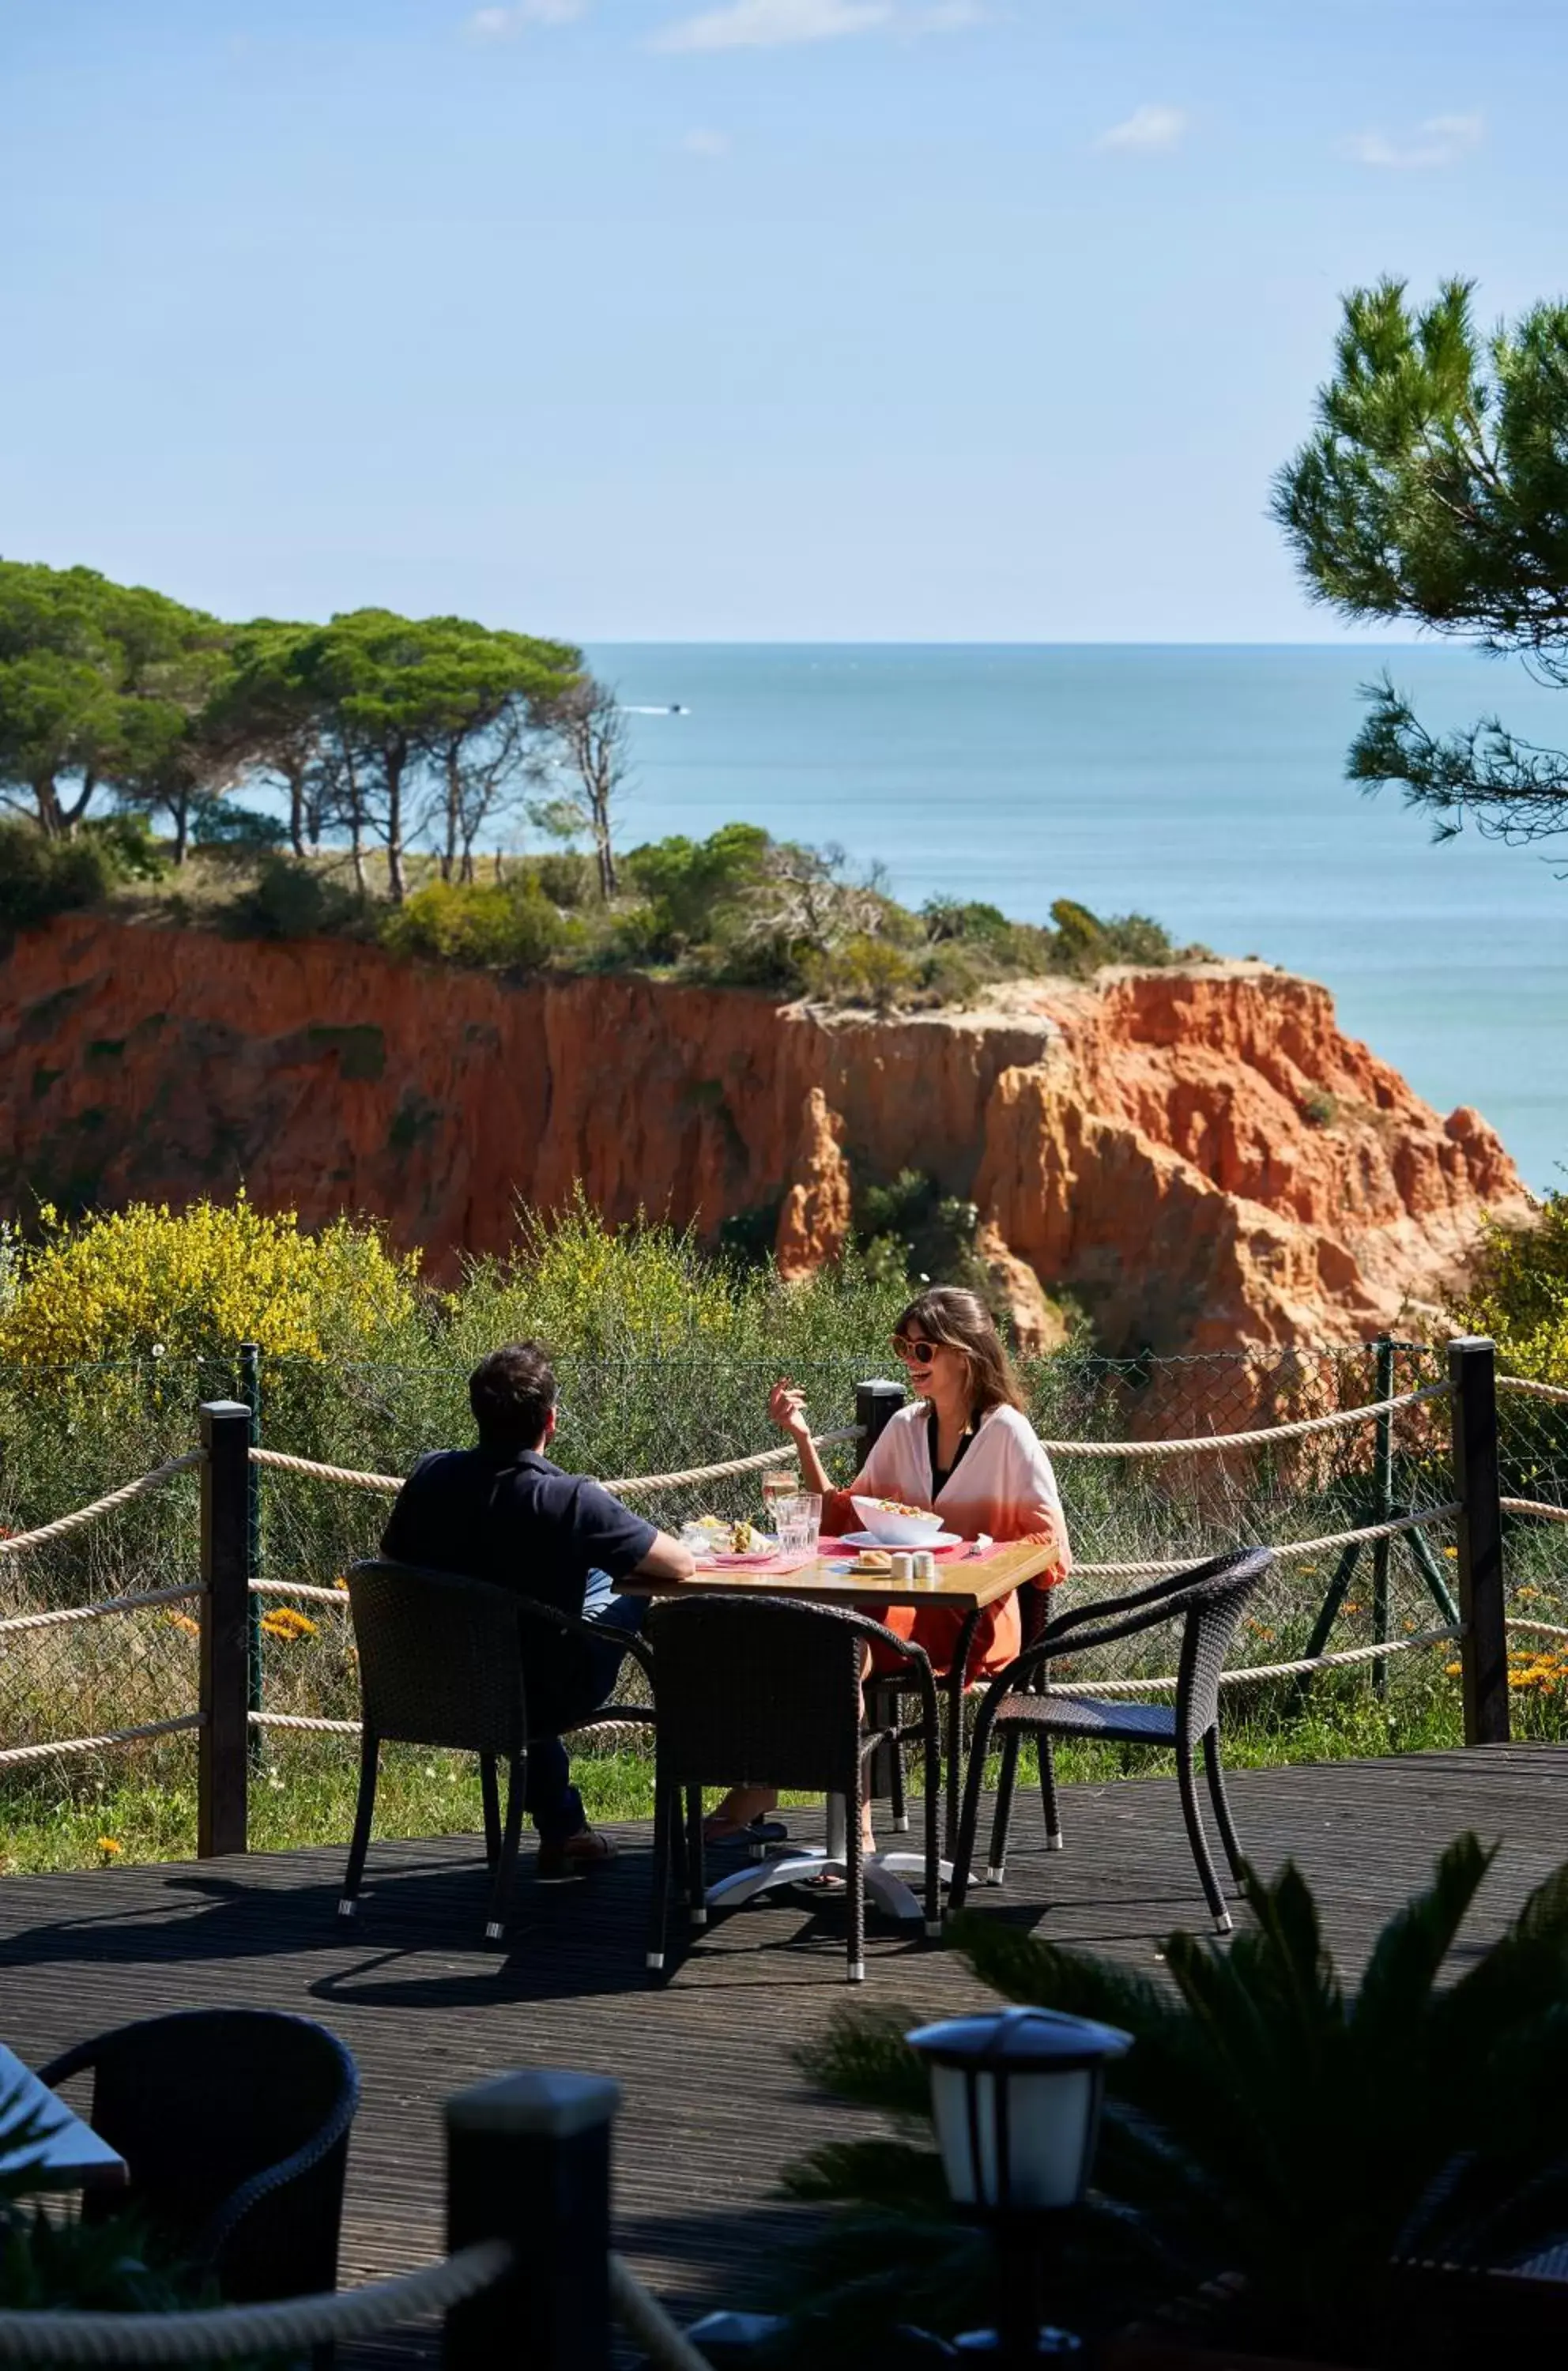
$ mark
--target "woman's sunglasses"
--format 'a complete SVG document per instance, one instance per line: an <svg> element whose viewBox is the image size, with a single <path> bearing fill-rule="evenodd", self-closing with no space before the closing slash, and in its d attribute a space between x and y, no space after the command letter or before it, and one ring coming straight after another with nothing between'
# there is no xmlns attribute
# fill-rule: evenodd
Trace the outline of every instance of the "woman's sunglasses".
<svg viewBox="0 0 1568 2371"><path fill-rule="evenodd" d="M924 1340L912 1339L895 1335L893 1338L893 1348L899 1359L907 1365L928 1366L931 1363L939 1345Z"/></svg>

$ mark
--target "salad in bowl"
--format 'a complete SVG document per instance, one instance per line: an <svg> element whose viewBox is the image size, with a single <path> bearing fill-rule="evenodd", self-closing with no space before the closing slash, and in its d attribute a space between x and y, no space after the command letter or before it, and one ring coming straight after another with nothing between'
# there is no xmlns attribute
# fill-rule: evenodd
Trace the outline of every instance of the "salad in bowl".
<svg viewBox="0 0 1568 2371"><path fill-rule="evenodd" d="M942 1515L904 1502L857 1495L851 1500L862 1527L883 1545L893 1547L917 1547L928 1543L944 1530Z"/></svg>

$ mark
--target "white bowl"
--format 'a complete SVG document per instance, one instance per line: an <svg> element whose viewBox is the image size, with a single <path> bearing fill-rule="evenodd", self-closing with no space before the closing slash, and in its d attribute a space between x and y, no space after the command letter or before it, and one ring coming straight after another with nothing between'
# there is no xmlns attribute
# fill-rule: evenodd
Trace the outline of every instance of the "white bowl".
<svg viewBox="0 0 1568 2371"><path fill-rule="evenodd" d="M852 1502L864 1530L870 1532L882 1545L897 1547L919 1546L942 1531L944 1519L937 1512L905 1515L890 1513L878 1499L856 1496Z"/></svg>

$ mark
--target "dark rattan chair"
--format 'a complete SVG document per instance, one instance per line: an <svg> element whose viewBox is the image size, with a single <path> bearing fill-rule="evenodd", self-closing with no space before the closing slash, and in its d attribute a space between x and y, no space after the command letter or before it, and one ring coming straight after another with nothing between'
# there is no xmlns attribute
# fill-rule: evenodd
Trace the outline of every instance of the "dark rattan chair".
<svg viewBox="0 0 1568 2371"><path fill-rule="evenodd" d="M648 1963L656 1972L664 1966L671 1855L685 1830L684 1872L692 1926L706 1925L701 1789L751 1784L842 1796L846 1802L849 1982L863 1980L865 1917L860 1817L868 1756L899 1740L900 1732L862 1727L859 1648L872 1638L889 1643L906 1660L921 1701L921 1719L910 1732L921 1741L925 1766L926 1932L940 1934L939 1830L940 1764L936 1687L925 1651L854 1610L735 1592L707 1591L658 1601L649 1615L659 1676L653 1876Z"/></svg>
<svg viewBox="0 0 1568 2371"><path fill-rule="evenodd" d="M1025 1736L1037 1739L1047 1850L1063 1847L1052 1741L1062 1736L1174 1752L1182 1811L1199 1879L1216 1930L1227 1933L1233 1925L1212 1865L1197 1798L1193 1755L1201 1747L1220 1838L1234 1879L1240 1882L1241 1855L1225 1790L1219 1752L1218 1679L1240 1614L1275 1560L1272 1549L1238 1550L1127 1596L1099 1601L1049 1623L1030 1648L993 1681L976 1714L949 1907L961 1908L968 1887L986 1756L994 1736L1000 1741L1002 1757L987 1874L988 1882L1002 1883L1019 1751ZM1090 1650L1180 1620L1182 1624L1174 1705L1032 1692L1052 1660Z"/></svg>
<svg viewBox="0 0 1568 2371"><path fill-rule="evenodd" d="M355 1827L339 1906L340 1916L353 1917L370 1842L381 1742L390 1741L475 1752L480 1757L487 1859L493 1879L484 1939L501 1942L519 1852L529 1736L556 1732L530 1729L525 1676L528 1646L550 1636L613 1643L651 1670L648 1648L631 1633L605 1633L590 1622L484 1581L380 1558L353 1564L347 1577L359 1659L363 1709L362 1761ZM649 1706L604 1706L578 1727L619 1719L651 1720ZM502 1824L496 1768L498 1759L508 1764L508 1798Z"/></svg>
<svg viewBox="0 0 1568 2371"><path fill-rule="evenodd" d="M129 2024L72 2048L40 2071L42 2082L56 2088L83 2071L94 2076L89 2122L129 2166L129 2189L85 2192L83 2216L101 2221L129 2210L144 2215L160 2239L214 2278L226 2300L250 2303L335 2289L348 2138L360 2095L355 2062L340 2041L318 2023L276 2010L235 2008L180 2012Z"/></svg>

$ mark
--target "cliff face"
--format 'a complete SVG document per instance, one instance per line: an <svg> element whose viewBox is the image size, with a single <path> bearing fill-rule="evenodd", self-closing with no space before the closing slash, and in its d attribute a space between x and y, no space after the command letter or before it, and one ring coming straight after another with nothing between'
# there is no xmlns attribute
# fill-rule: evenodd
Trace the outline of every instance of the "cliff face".
<svg viewBox="0 0 1568 2371"><path fill-rule="evenodd" d="M1108 976L1094 986L1030 982L983 1012L880 1020L778 1005L757 994L599 977L506 985L483 975L405 965L350 942L235 943L203 932L70 916L17 939L0 968L0 1207L37 1195L111 1203L234 1189L317 1222L342 1209L375 1213L447 1274L460 1252L499 1250L512 1236L513 1203L559 1204L577 1181L612 1220L646 1209L713 1231L727 1214L778 1202L780 1264L801 1274L843 1242L853 1177L923 1170L980 1205L987 1257L1083 1298L1110 1344L1171 1350L1362 1338L1440 1287L1472 1242L1482 1210L1523 1207L1518 1178L1494 1134L1468 1109L1441 1119L1365 1047L1340 1035L1324 989L1257 966Z"/></svg>

